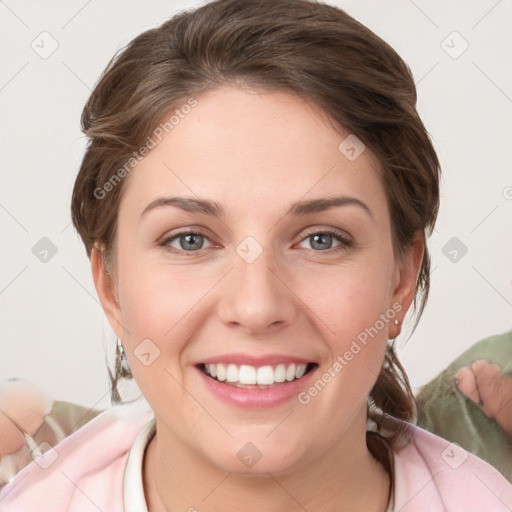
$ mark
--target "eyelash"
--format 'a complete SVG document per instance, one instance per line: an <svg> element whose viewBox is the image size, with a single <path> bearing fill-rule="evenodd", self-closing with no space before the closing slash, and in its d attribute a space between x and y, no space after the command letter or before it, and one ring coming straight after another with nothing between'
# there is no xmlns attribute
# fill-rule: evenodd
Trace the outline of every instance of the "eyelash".
<svg viewBox="0 0 512 512"><path fill-rule="evenodd" d="M311 249L313 252L330 254L343 251L354 246L353 242L341 234L338 230L332 228L328 228L323 230L317 230L306 232L305 236L299 241L301 242L316 234L322 234L331 236L341 243L340 245L323 251ZM193 256L204 249L200 249L193 251L187 251L170 247L168 244L178 238L184 235L199 235L207 239L211 242L210 238L200 230L184 230L186 231L181 231L163 240L159 245L165 248L175 254L185 254L188 256Z"/></svg>

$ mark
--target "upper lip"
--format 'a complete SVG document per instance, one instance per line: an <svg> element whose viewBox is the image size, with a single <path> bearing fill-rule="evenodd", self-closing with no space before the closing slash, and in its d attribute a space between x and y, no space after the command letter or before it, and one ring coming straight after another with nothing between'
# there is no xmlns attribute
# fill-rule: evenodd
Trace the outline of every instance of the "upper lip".
<svg viewBox="0 0 512 512"><path fill-rule="evenodd" d="M230 353L228 354L214 356L200 361L195 365L206 364L224 364L247 365L257 367L269 365L286 364L290 364L294 363L299 364L307 364L313 362L311 359L305 359L300 357L282 354L277 354L259 355L259 356L240 353Z"/></svg>

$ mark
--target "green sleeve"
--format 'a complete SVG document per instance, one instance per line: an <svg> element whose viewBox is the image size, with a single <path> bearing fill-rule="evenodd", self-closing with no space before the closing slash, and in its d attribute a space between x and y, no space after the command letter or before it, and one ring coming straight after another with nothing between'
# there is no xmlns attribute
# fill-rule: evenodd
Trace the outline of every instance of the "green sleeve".
<svg viewBox="0 0 512 512"><path fill-rule="evenodd" d="M498 469L512 483L512 440L495 420L487 416L472 400L465 396L457 389L453 376L459 369L470 364L479 359L483 359L500 366L502 375L512 375L512 331L499 335L494 335L478 342L452 362L443 372L422 388L416 399L418 407L418 426L458 444L465 449L483 459Z"/></svg>

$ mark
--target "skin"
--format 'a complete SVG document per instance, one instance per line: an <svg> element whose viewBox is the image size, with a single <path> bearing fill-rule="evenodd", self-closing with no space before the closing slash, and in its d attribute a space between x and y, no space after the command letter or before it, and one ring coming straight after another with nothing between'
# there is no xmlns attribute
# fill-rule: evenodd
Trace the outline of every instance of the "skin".
<svg viewBox="0 0 512 512"><path fill-rule="evenodd" d="M508 436L512 438L512 377L509 375L502 375L500 366L485 360L477 360L470 365L462 368L456 372L454 376L457 387L463 394L479 405L487 416L494 418Z"/></svg>
<svg viewBox="0 0 512 512"><path fill-rule="evenodd" d="M326 371L360 333L396 303L401 303L400 322L411 304L425 240L420 234L401 262L394 260L388 207L377 163L368 149L351 163L337 148L348 134L334 129L316 107L291 93L262 91L226 86L197 95L198 104L130 174L119 206L116 269L113 279L106 276L100 252L92 251L92 271L98 295L116 335L122 339L135 380L156 414L157 432L146 453L143 470L145 493L150 511L180 510L221 511L385 510L389 496L389 475L366 447L366 400L382 366L387 339L398 336L399 329L391 320L307 406L293 399L279 406L247 410L222 402L206 389L193 365L202 359L231 352L296 355L318 363L317 376ZM172 205L154 209L140 219L142 211L154 198L174 195L209 198L225 206L226 219L181 211ZM354 196L368 205L374 218L357 205L338 207L301 218L285 214L292 202L339 195ZM206 235L201 249L194 251L185 239L169 242L170 251L158 243L184 228L201 226ZM339 229L355 243L345 248L334 237L317 246L310 236L330 227ZM263 253L249 265L235 249L249 235L262 247ZM160 355L147 367L133 353L146 337L160 350ZM263 456L251 469L243 466L236 454L248 441L254 444Z"/></svg>
<svg viewBox="0 0 512 512"><path fill-rule="evenodd" d="M23 431L31 436L35 435L43 423L45 416L51 412L53 405L52 399L41 389L31 382L20 380L8 382L0 382L0 457L14 453L25 445L26 441Z"/></svg>

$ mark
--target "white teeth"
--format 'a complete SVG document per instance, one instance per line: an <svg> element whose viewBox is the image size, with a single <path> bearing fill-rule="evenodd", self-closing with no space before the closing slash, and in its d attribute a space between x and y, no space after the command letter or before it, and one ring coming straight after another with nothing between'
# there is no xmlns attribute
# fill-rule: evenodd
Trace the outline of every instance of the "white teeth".
<svg viewBox="0 0 512 512"><path fill-rule="evenodd" d="M274 369L270 366L264 366L258 368L257 373L257 385L270 385L275 383L274 375Z"/></svg>
<svg viewBox="0 0 512 512"><path fill-rule="evenodd" d="M222 382L226 380L226 373L225 366L222 364L216 364L218 365L213 365L211 366L216 366L217 379Z"/></svg>
<svg viewBox="0 0 512 512"><path fill-rule="evenodd" d="M227 382L238 382L239 375L239 371L237 366L233 364L229 364L227 367L226 374L226 378Z"/></svg>
<svg viewBox="0 0 512 512"><path fill-rule="evenodd" d="M239 371L239 380L238 380L240 384L250 384L254 385L257 381L256 376L256 370L254 367L247 365L241 365Z"/></svg>
<svg viewBox="0 0 512 512"><path fill-rule="evenodd" d="M292 364L287 368L286 373L286 380L291 381L295 379L296 368L295 364Z"/></svg>
<svg viewBox="0 0 512 512"><path fill-rule="evenodd" d="M306 370L306 365L302 364L303 365L298 365L296 370L295 377L295 378L299 379L300 378L305 374Z"/></svg>
<svg viewBox="0 0 512 512"><path fill-rule="evenodd" d="M274 379L276 383L281 383L285 381L286 379L286 366L283 364L279 364L276 368L274 373L275 373Z"/></svg>
<svg viewBox="0 0 512 512"><path fill-rule="evenodd" d="M306 372L307 364L298 364L292 363L288 365L282 363L274 367L268 365L257 368L249 365L242 365L238 366L234 364L209 364L205 365L205 372L221 382L238 383L244 385L250 385L269 386L278 383L282 383L286 381L291 381L303 377Z"/></svg>

